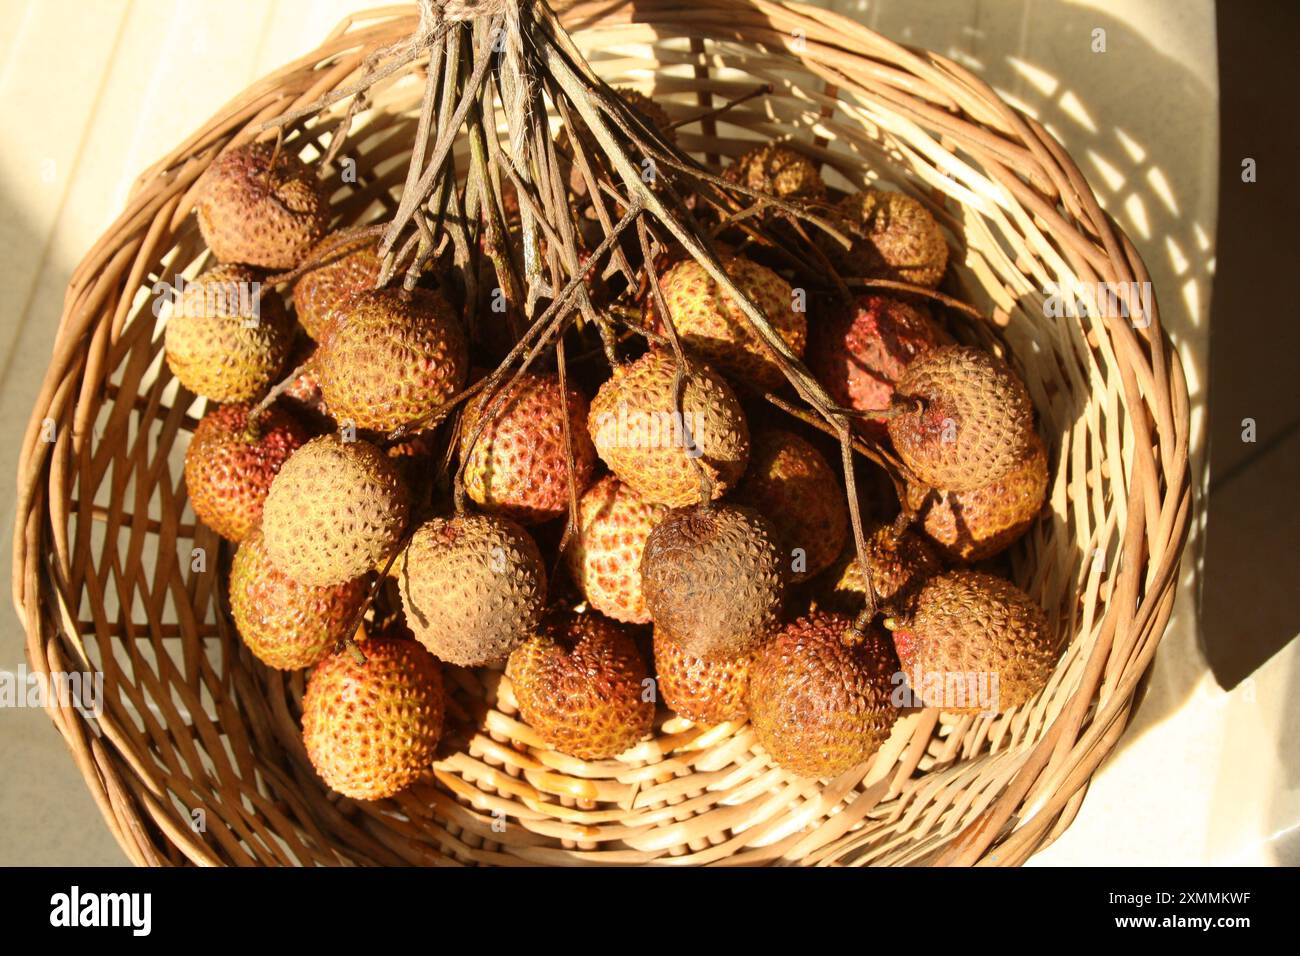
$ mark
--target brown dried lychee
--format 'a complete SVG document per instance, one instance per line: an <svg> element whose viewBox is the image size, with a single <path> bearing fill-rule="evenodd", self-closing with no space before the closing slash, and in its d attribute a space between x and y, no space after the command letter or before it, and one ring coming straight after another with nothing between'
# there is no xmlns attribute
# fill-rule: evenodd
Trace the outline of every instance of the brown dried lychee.
<svg viewBox="0 0 1300 956"><path fill-rule="evenodd" d="M480 666L500 662L538 627L546 606L547 576L543 559L533 539L516 523L498 515L461 514L430 519L416 531L399 565L399 579L406 622L418 640L442 660L462 666Z"/></svg>
<svg viewBox="0 0 1300 956"><path fill-rule="evenodd" d="M754 436L750 465L736 493L736 500L767 516L775 528L785 564L793 580L800 581L816 574L834 562L845 542L849 527L849 515L844 493L834 471L817 449L799 435L784 430L768 430Z"/></svg>
<svg viewBox="0 0 1300 956"><path fill-rule="evenodd" d="M847 250L831 237L819 231L818 240L832 263L843 276L894 279L934 288L942 281L948 259L948 247L937 221L921 202L903 193L869 188L845 197L834 208L833 218L853 240L851 248Z"/></svg>
<svg viewBox="0 0 1300 956"><path fill-rule="evenodd" d="M612 758L631 748L652 729L655 709L649 674L634 641L621 626L593 612L579 614L564 612L549 616L543 628L512 652L506 669L522 718L549 744L562 752L588 761Z"/></svg>
<svg viewBox="0 0 1300 956"><path fill-rule="evenodd" d="M751 508L721 503L670 512L650 533L642 558L642 584L645 601L660 636L676 641L687 655L706 658L734 657L746 652L777 629L787 580L775 530L768 520Z"/></svg>
<svg viewBox="0 0 1300 956"><path fill-rule="evenodd" d="M769 142L752 148L739 156L723 171L723 178L730 182L736 183L786 201L819 202L826 199L826 187L816 164L806 156L785 143Z"/></svg>
<svg viewBox="0 0 1300 956"><path fill-rule="evenodd" d="M897 664L886 637L873 628L861 643L851 647L842 640L853 619L828 612L816 612L791 623L757 650L751 667L747 699L750 718L759 742L781 768L801 776L815 778L837 776L865 762L888 739L897 714L892 701Z"/></svg>
<svg viewBox="0 0 1300 956"><path fill-rule="evenodd" d="M270 142L249 144L224 152L206 171L199 186L194 207L202 236L219 261L282 271L293 268L325 234L330 216L328 195L313 171L287 147Z"/></svg>
<svg viewBox="0 0 1300 956"><path fill-rule="evenodd" d="M868 562L872 570L872 580L878 601L887 606L909 593L929 578L942 572L943 565L932 544L924 537L909 528L900 532L887 524L876 524L865 529ZM851 544L834 571L829 574L830 592L824 596L823 604L830 609L849 614L855 614L862 609L865 596L865 586L855 548Z"/></svg>
<svg viewBox="0 0 1300 956"><path fill-rule="evenodd" d="M929 580L918 591L908 610L887 622L910 689L927 706L957 712L999 713L1028 702L1050 679L1057 657L1045 612L1028 594L1004 579L979 572L955 571Z"/></svg>

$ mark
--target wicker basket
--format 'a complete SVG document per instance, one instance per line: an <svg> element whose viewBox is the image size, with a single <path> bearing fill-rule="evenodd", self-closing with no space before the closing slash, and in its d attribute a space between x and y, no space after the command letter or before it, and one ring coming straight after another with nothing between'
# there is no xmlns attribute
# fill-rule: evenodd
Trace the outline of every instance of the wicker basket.
<svg viewBox="0 0 1300 956"><path fill-rule="evenodd" d="M767 81L774 91L715 120L680 128L681 145L712 163L743 149L741 139L789 135L824 164L833 186L879 177L924 199L952 236L957 290L993 318L966 331L1008 353L1029 386L1051 447L1053 475L1044 516L1012 555L1016 579L1045 606L1065 648L1051 683L1031 704L996 718L909 711L867 768L815 783L776 770L743 723L702 728L662 713L654 737L616 760L586 763L551 750L518 718L508 680L495 672L453 671L452 736L431 780L389 801L356 804L329 793L312 771L301 745L297 710L304 680L262 668L243 647L221 611L224 582L212 569L193 571L192 549L223 547L187 508L180 461L202 403L178 387L165 366L150 288L197 272L206 254L190 212L194 182L222 148L251 138L260 122L348 83L370 52L410 33L413 8L379 10L342 24L317 51L253 86L139 180L128 207L74 272L48 374L24 439L13 582L33 667L43 672L103 672L103 711L97 717L58 703L50 710L109 826L137 864L575 863L1019 864L1070 825L1096 768L1120 739L1170 613L1190 509L1187 385L1152 305L1138 320L1045 309L1046 290L1081 283L1147 282L1146 268L1058 143L956 62L900 46L837 14L755 0L637 0L631 3L574 2L560 16L606 80L651 90L676 119ZM420 83L409 77L385 86L356 124L344 154L357 161L358 181L334 197L343 222L375 218L400 187ZM327 119L291 128L290 146L313 157L336 124Z"/></svg>

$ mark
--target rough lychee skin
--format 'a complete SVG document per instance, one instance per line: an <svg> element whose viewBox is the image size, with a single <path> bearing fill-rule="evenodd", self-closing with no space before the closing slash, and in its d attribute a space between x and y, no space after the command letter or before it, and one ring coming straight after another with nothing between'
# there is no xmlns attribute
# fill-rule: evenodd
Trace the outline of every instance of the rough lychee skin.
<svg viewBox="0 0 1300 956"><path fill-rule="evenodd" d="M1002 551L1025 533L1037 517L1045 501L1048 478L1048 464L1044 442L1034 433L1029 455L1003 476L988 485L967 492L949 492L912 484L907 487L908 505L920 516L926 533L951 561L980 562Z"/></svg>
<svg viewBox="0 0 1300 956"><path fill-rule="evenodd" d="M547 584L545 565L535 542L521 526L501 516L463 514L430 519L417 530L400 562L399 583L406 622L418 640L440 659L463 667L481 666L501 662L540 625L546 606Z"/></svg>
<svg viewBox="0 0 1300 956"><path fill-rule="evenodd" d="M269 287L253 286L260 281L258 274L241 266L219 266L186 284L165 327L164 344L167 363L174 375L188 390L217 402L248 401L262 396L283 368L293 344L292 324L278 297Z"/></svg>
<svg viewBox="0 0 1300 956"><path fill-rule="evenodd" d="M658 689L666 706L679 715L699 724L712 724L745 719L747 712L745 697L748 685L751 654L728 659L709 660L687 656L675 641L657 634L654 640L654 658Z"/></svg>
<svg viewBox="0 0 1300 956"><path fill-rule="evenodd" d="M784 143L772 142L752 148L738 157L723 171L723 178L729 182L736 183L786 201L821 202L826 200L826 187L815 162Z"/></svg>
<svg viewBox="0 0 1300 956"><path fill-rule="evenodd" d="M313 439L293 453L273 480L263 511L263 526L269 555L276 566L300 584L322 586L341 584L361 575L387 559L400 540L409 516L409 494L394 464L381 450L364 441L345 441L333 434Z"/></svg>
<svg viewBox="0 0 1300 956"><path fill-rule="evenodd" d="M293 287L293 304L299 322L312 340L321 341L338 318L340 307L352 296L375 288L382 270L382 262L377 252L377 239L359 234L358 229L336 230L326 237L305 257L309 260L321 255L325 263L302 274Z"/></svg>
<svg viewBox="0 0 1300 956"><path fill-rule="evenodd" d="M506 668L522 717L549 744L565 754L586 760L600 760L615 757L638 743L652 728L655 709L653 695L647 694L649 673L632 638L620 626L594 613L577 614L565 612L550 616L542 629L513 651Z"/></svg>
<svg viewBox="0 0 1300 956"><path fill-rule="evenodd" d="M894 297L879 295L861 295L854 301L851 308L837 309L817 323L810 335L807 358L807 365L838 405L862 411L888 409L894 390L894 384L917 356L952 340L934 321L926 308ZM864 420L883 439L885 432L882 420Z"/></svg>
<svg viewBox="0 0 1300 956"><path fill-rule="evenodd" d="M866 529L867 558L873 573L873 582L878 600L887 606L911 593L926 580L943 572L943 564L933 545L925 538L909 528L899 534L889 525L877 525ZM855 549L850 546L848 552L843 556L831 582L831 593L827 595L825 603L830 609L853 615L862 609L866 591Z"/></svg>
<svg viewBox="0 0 1300 956"><path fill-rule="evenodd" d="M782 558L793 580L801 581L830 566L839 554L848 535L849 517L845 496L831 467L817 449L799 435L782 430L770 430L754 436L750 465L736 493L736 500L769 518L776 531L782 550ZM801 562L796 562L795 551L802 551Z"/></svg>
<svg viewBox="0 0 1300 956"><path fill-rule="evenodd" d="M240 542L260 523L265 500L273 479L289 456L310 437L305 428L288 412L273 404L250 431L248 419L252 406L246 402L214 407L200 420L185 455L184 470L187 493L198 519L228 540Z"/></svg>
<svg viewBox="0 0 1300 956"><path fill-rule="evenodd" d="M818 239L831 262L843 276L893 279L933 288L942 280L948 261L948 248L938 222L924 205L910 196L898 192L870 189L845 196L833 209L833 218L854 242L847 251L834 239L819 232Z"/></svg>
<svg viewBox="0 0 1300 956"><path fill-rule="evenodd" d="M523 524L533 524L566 515L569 505L569 456L565 450L564 415L568 414L575 491L580 496L590 484L596 468L597 454L585 427L590 407L584 395L570 386L567 396L562 395L558 375L524 373L505 397L501 409L483 429L472 449L468 448L479 423L480 399L471 400L461 426L461 453L465 460L463 479L467 495L486 510L505 515ZM502 399L499 393L486 399L486 409Z"/></svg>
<svg viewBox="0 0 1300 956"><path fill-rule="evenodd" d="M464 385L469 369L468 345L457 316L441 295L418 288L408 295L399 289L372 290L352 297L339 309L339 320L315 354L315 366L326 405L338 421L351 421L357 428L388 431L428 416L446 402Z"/></svg>
<svg viewBox="0 0 1300 956"><path fill-rule="evenodd" d="M785 382L784 374L738 304L694 258L677 262L659 280L666 308L683 345L734 380L754 383L768 389L779 389ZM793 288L773 270L739 256L722 257L722 269L754 302L793 354L802 357L806 346L807 324L804 312L794 310ZM662 332L665 326L655 314L656 298L651 293L645 298L646 325Z"/></svg>
<svg viewBox="0 0 1300 956"><path fill-rule="evenodd" d="M578 528L566 555L572 577L592 607L615 620L635 624L647 624L651 619L642 594L640 567L646 541L655 526L667 512L667 507L646 503L614 476L608 474L589 489L579 502Z"/></svg>
<svg viewBox="0 0 1300 956"><path fill-rule="evenodd" d="M749 453L749 433L743 409L727 382L701 362L691 363L692 374L683 383L682 407L684 418L678 415L674 396L675 358L670 352L650 351L634 362L615 368L612 377L601 386L591 406L587 427L598 454L614 474L648 502L676 507L699 503L702 489L695 462L701 464L713 481L712 498L717 498L733 487L745 469Z"/></svg>
<svg viewBox="0 0 1300 956"><path fill-rule="evenodd" d="M650 534L644 550L641 567L644 598L656 626L656 632L676 641L687 655L711 659L740 656L777 629L785 591L784 562L772 523L753 509L731 504L714 504L705 509L686 509L670 512Z"/></svg>
<svg viewBox="0 0 1300 956"><path fill-rule="evenodd" d="M751 667L747 700L750 720L759 742L781 768L803 777L818 778L836 776L864 763L889 738L896 715L891 699L897 664L886 637L873 629L861 644L851 647L841 639L852 618L828 612L815 612L791 623L757 650Z"/></svg>
<svg viewBox="0 0 1300 956"><path fill-rule="evenodd" d="M1033 407L1024 384L1006 364L987 352L964 346L946 346L927 352L913 361L896 384L894 401L908 409L888 420L888 432L901 459L923 484L952 491L970 491L1001 478L1031 453L1033 437ZM916 399L923 405L917 410Z"/></svg>
<svg viewBox="0 0 1300 956"><path fill-rule="evenodd" d="M204 240L220 262L242 264L274 270L288 270L297 265L326 232L330 215L328 195L313 171L287 148L276 149L275 143L253 143L225 152L206 170L195 200L195 212Z"/></svg>
<svg viewBox="0 0 1300 956"><path fill-rule="evenodd" d="M303 737L306 751L318 774L332 790L357 800L375 800L393 796L431 772L443 726L445 702L442 672L437 660L415 641L377 636L361 643L367 661L360 665L348 651L325 658L311 673L303 701Z"/></svg>
<svg viewBox="0 0 1300 956"><path fill-rule="evenodd" d="M368 589L364 576L335 586L319 587L300 585L278 570L267 555L264 538L259 528L255 529L240 545L232 561L229 584L229 594L232 617L242 639L256 657L266 665L280 670L295 670L310 667L326 657L339 642L351 636L348 629L360 608Z"/></svg>
<svg viewBox="0 0 1300 956"><path fill-rule="evenodd" d="M893 642L910 686L919 674L921 684L910 688L928 706L955 712L1001 712L1026 703L1045 686L1055 667L1056 655L1045 612L1028 594L1002 578L978 572L959 570L928 580L917 593L908 613L889 623L893 630ZM983 676L990 690L997 674L997 700L963 707L955 692L950 700L946 692L926 685L926 674Z"/></svg>

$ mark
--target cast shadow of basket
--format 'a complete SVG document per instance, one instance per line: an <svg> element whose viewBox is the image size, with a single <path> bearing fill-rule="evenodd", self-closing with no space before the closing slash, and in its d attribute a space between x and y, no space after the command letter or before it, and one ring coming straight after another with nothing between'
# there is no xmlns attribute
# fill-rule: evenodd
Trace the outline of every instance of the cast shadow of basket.
<svg viewBox="0 0 1300 956"><path fill-rule="evenodd" d="M10 440L0 444L0 499L5 502L2 525L5 542L13 541L15 508L21 482L18 469L24 427L46 372L42 358L53 352L63 295L75 264L58 251L65 243L49 241L57 225L32 213L60 184L46 180L35 159L28 156L23 175L0 178L0 247L7 251L0 301L0 419L11 425ZM103 828L83 828L75 840L51 839L51 829L40 822L55 820L70 827L95 817L96 807L75 763L65 759L63 743L43 707L10 705L5 708L5 731L0 737L0 765L26 771L5 773L0 786L0 814L16 825L0 848L0 865L120 865L124 857L110 833ZM8 679L36 673L26 658L27 633L12 608L0 616L0 671ZM6 580L11 577L13 551L7 547L4 562Z"/></svg>

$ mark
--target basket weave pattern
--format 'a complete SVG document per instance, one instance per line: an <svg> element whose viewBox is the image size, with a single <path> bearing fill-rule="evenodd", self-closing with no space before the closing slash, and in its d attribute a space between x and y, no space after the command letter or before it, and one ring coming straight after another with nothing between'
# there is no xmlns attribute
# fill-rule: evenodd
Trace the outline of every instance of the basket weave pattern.
<svg viewBox="0 0 1300 956"><path fill-rule="evenodd" d="M1044 605L1064 649L1051 683L1031 704L996 718L910 710L871 764L826 782L800 780L775 769L744 723L701 728L662 712L653 738L615 760L588 763L551 750L518 716L508 679L495 672L448 669L451 725L433 778L388 801L354 804L328 792L307 763L298 728L303 675L273 672L253 660L227 622L221 541L187 507L180 462L203 403L177 386L162 359L162 327L152 308L157 284L195 276L207 255L190 212L195 182L221 149L249 140L261 122L348 85L370 53L411 32L413 8L379 10L343 23L314 53L256 84L139 179L128 206L72 276L54 354L23 443L13 585L33 667L45 673L102 671L104 712L92 718L67 705L50 710L110 828L137 864L580 863L1019 864L1070 825L1095 769L1121 736L1170 613L1190 511L1187 384L1155 311L1133 318L1052 314L1046 291L1081 283L1149 281L1140 258L1059 144L958 63L896 45L853 21L815 8L747 0L638 0L634 3L569 3L559 14L605 80L652 92L675 120L769 82L772 94L677 132L682 147L713 164L744 150L744 140L791 135L841 189L875 179L925 200L953 239L956 290L992 318L963 327L963 336L1006 353L1028 385L1049 443L1052 477L1045 514L1011 556L1016 580ZM408 75L377 92L342 152L359 173L333 196L341 223L370 221L394 209L422 83ZM335 124L326 118L292 127L286 144L309 159L324 152ZM196 570L195 547L212 558Z"/></svg>

